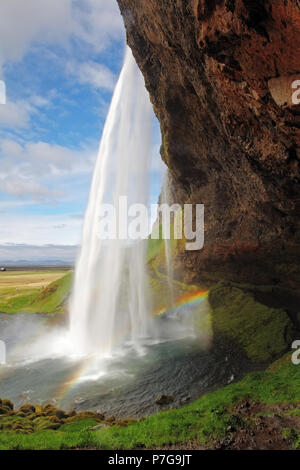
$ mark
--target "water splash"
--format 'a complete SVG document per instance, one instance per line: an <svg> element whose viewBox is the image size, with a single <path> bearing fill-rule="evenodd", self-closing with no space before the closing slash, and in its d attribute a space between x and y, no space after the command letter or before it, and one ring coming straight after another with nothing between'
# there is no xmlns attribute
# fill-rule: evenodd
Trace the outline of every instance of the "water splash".
<svg viewBox="0 0 300 470"><path fill-rule="evenodd" d="M110 356L126 339L137 348L141 345L142 338L148 334L149 320L146 291L145 258L146 242L140 241L129 247L126 239L100 241L99 236L99 208L103 203L114 202L117 214L119 209L118 204L120 196L128 196L128 203L138 203L147 204L149 185L149 165L152 147L151 142L153 118L153 113L148 94L145 88L144 81L129 48L127 48L124 64L114 94L103 133L93 178L89 200L84 222L81 252L76 266L74 286L71 301L70 330L74 352L81 354L97 354L101 356Z"/></svg>

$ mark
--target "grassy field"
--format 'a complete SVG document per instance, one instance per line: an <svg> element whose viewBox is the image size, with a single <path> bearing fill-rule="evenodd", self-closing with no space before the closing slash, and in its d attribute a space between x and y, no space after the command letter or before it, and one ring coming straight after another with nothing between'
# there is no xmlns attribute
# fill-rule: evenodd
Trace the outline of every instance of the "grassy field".
<svg viewBox="0 0 300 470"><path fill-rule="evenodd" d="M71 272L64 269L52 270L54 269L44 270L15 270L0 273L0 312L5 313L53 313L57 311L64 302L70 291L72 279Z"/></svg>

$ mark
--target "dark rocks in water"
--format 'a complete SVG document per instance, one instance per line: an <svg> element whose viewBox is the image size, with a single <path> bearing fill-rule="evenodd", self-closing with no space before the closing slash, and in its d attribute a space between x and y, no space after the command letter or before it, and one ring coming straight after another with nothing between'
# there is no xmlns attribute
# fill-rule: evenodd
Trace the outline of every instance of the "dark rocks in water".
<svg viewBox="0 0 300 470"><path fill-rule="evenodd" d="M156 403L159 405L166 405L171 404L174 400L173 396L169 395L165 395L163 394L156 399Z"/></svg>
<svg viewBox="0 0 300 470"><path fill-rule="evenodd" d="M5 415L12 412L11 411L11 410L6 407L0 405L0 415Z"/></svg>
<svg viewBox="0 0 300 470"><path fill-rule="evenodd" d="M84 411L76 414L76 411L66 412L57 408L51 403L49 403L44 406L40 405L24 404L16 411L13 410L14 406L10 400L4 399L0 399L0 431L28 434L34 432L48 430L57 430L64 424L71 424L75 422L89 418L93 419L97 423L103 422L104 418L104 415L91 411ZM135 420L128 419L119 424L119 422L114 421L111 423L105 422L104 424L108 426L115 425L126 425Z"/></svg>
<svg viewBox="0 0 300 470"><path fill-rule="evenodd" d="M3 398L5 399L0 399L0 415L4 415L13 413L14 406L12 402L10 400Z"/></svg>
<svg viewBox="0 0 300 470"><path fill-rule="evenodd" d="M13 410L14 408L14 406L12 402L8 399L2 398L4 399L0 399L0 406L8 408L9 410Z"/></svg>
<svg viewBox="0 0 300 470"><path fill-rule="evenodd" d="M42 411L45 416L49 416L57 414L56 413L56 407L51 403L49 403L44 406L43 405Z"/></svg>
<svg viewBox="0 0 300 470"><path fill-rule="evenodd" d="M294 288L300 288L300 225L299 221L300 199L300 106L292 103L292 82L299 74L300 29L298 0L266 0L262 2L239 0L222 2L141 0L137 2L118 0L127 32L127 41L144 76L162 132L162 157L168 166L173 183L173 203L203 203L205 207L205 245L202 251L186 251L178 243L174 271L183 275L185 282L215 281L226 279L256 283L284 283Z"/></svg>
<svg viewBox="0 0 300 470"><path fill-rule="evenodd" d="M30 404L24 404L26 405L22 405L19 409L19 413L22 413L26 415L29 414L35 413L36 411L36 407Z"/></svg>
<svg viewBox="0 0 300 470"><path fill-rule="evenodd" d="M55 413L56 417L59 419L64 419L68 417L69 415L69 414L62 410L58 409L57 409Z"/></svg>

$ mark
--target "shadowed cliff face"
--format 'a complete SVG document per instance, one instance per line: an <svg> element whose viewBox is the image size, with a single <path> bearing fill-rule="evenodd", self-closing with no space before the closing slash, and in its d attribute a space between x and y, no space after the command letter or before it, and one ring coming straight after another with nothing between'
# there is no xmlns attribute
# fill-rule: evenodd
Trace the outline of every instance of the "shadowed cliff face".
<svg viewBox="0 0 300 470"><path fill-rule="evenodd" d="M173 181L173 193L175 202L205 203L205 248L197 253L177 250L177 271L183 266L185 280L216 280L224 277L260 283L282 281L294 287L300 286L300 228L299 224L300 192L299 180L300 176L300 106L292 104L292 82L300 77L300 13L298 0L138 0L118 0L126 28L128 42L143 73L162 131L162 157L167 164Z"/></svg>

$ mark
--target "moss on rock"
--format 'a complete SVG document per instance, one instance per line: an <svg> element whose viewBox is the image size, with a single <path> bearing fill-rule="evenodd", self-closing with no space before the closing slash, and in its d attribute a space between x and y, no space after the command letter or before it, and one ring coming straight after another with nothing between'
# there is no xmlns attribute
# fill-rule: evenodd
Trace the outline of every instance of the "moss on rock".
<svg viewBox="0 0 300 470"><path fill-rule="evenodd" d="M31 415L31 414L36 412L36 408L33 405L29 404L25 404L20 407L19 412L20 412L26 415Z"/></svg>
<svg viewBox="0 0 300 470"><path fill-rule="evenodd" d="M295 327L288 314L283 308L274 308L257 301L254 292L236 284L221 282L211 289L209 295L209 302L212 309L212 322L214 334L220 337L223 337L235 343L249 359L255 362L268 362L275 359L285 352L289 349L295 332Z"/></svg>
<svg viewBox="0 0 300 470"><path fill-rule="evenodd" d="M7 408L12 411L14 409L14 405L13 404L9 399L3 398L4 399L0 399L0 405Z"/></svg>

